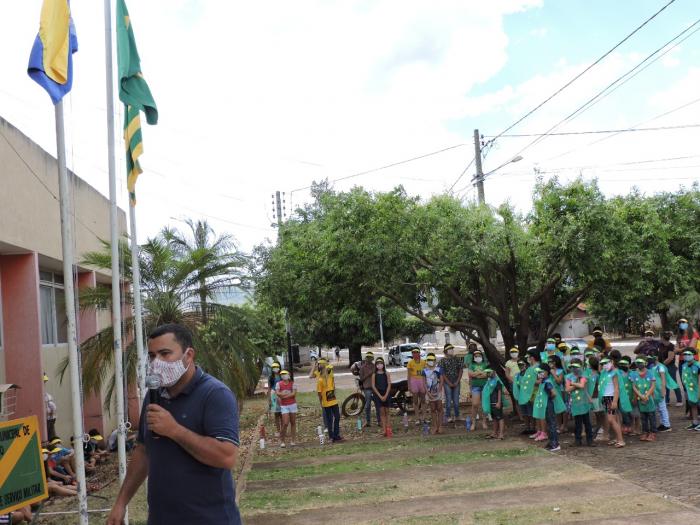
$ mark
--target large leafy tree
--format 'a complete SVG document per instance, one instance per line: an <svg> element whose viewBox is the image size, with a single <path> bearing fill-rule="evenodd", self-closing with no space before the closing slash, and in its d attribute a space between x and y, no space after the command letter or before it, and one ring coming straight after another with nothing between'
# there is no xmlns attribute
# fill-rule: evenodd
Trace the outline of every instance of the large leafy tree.
<svg viewBox="0 0 700 525"><path fill-rule="evenodd" d="M259 308L227 306L210 302L218 292L244 280L243 264L246 258L235 247L228 236L216 238L207 223L188 223L198 240L189 244L186 235L168 228L139 247L139 256L143 302L143 319L146 333L157 326L166 323L184 324L194 332L198 352L197 360L206 370L222 380L239 395L249 393L258 381L264 356L273 354L283 347L283 331L279 312L264 306ZM104 384L108 387L104 405L109 406L114 391L113 356L113 330L111 325L85 341L80 348L84 391L100 392ZM138 358L134 341L134 320L131 314L125 316L121 327L124 343L124 373L129 384L135 382ZM111 310L111 293L108 287L99 285L79 291L80 309ZM110 244L103 241L103 250L86 253L80 263L101 269L111 269ZM126 283L131 280L131 254L127 241L121 241L120 248L121 272ZM127 306L133 305L133 297L127 293L123 300ZM64 374L68 364L66 359L58 369Z"/></svg>
<svg viewBox="0 0 700 525"><path fill-rule="evenodd" d="M629 325L638 326L646 322L650 314L658 313L664 329L670 329L669 313L672 308L693 312L699 307L697 297L700 292L700 238L697 234L700 223L700 192L697 185L689 191L667 192L647 197L636 191L626 196L613 198L610 203L610 216L615 220L620 241L618 245L618 263L622 271L617 272L618 279L606 281L606 286L594 289L591 298L591 311L600 319L613 326L625 330Z"/></svg>
<svg viewBox="0 0 700 525"><path fill-rule="evenodd" d="M577 181L565 186L554 180L536 187L533 213L524 217L505 205L497 209L463 204L449 196L437 196L425 202L407 195L401 187L389 193L370 193L358 187L346 193L322 192L312 214L301 214L282 228L279 245L268 250L262 260L259 288L265 293L284 302L304 319L324 321L329 312L375 302L380 296L424 322L434 326L450 326L484 345L492 362L501 361L489 337L493 327L499 327L506 345L542 344L563 317L616 270L614 250L614 224L609 220L607 204L596 185Z"/></svg>

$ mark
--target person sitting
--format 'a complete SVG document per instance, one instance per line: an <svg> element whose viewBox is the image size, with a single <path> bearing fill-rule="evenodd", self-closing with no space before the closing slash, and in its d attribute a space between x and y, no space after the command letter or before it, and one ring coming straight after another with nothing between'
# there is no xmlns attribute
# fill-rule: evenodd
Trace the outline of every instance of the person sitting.
<svg viewBox="0 0 700 525"><path fill-rule="evenodd" d="M105 461L109 453L105 446L104 439L97 429L93 428L88 433L90 437L89 443L93 446L93 453L95 456L98 463Z"/></svg>
<svg viewBox="0 0 700 525"><path fill-rule="evenodd" d="M54 458L61 452L61 448L56 447L52 449L42 449L42 453L46 456L47 478L66 485L74 485L76 482L74 477L68 474L64 468L58 464Z"/></svg>
<svg viewBox="0 0 700 525"><path fill-rule="evenodd" d="M26 506L19 509L13 511L7 514L0 515L0 525L18 524L23 523L27 523L31 522L33 517L32 512L30 506Z"/></svg>

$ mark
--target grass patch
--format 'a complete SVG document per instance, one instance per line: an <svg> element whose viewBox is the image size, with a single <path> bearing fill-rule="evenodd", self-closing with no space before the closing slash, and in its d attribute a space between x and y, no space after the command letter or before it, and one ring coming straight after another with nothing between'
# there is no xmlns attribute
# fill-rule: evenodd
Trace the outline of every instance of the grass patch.
<svg viewBox="0 0 700 525"><path fill-rule="evenodd" d="M323 490L305 487L264 491L247 491L241 502L241 510L251 513L278 511L297 511L314 508L331 507L339 504L343 505L350 501L363 504L390 501L413 497L418 493L424 496L494 490L498 490L547 485L558 485L577 481L600 481L600 474L591 469L578 471L574 474L568 470L556 470L550 466L519 469L513 472L504 472L496 466L494 471L477 474L459 472L456 478L449 472L444 472L444 476L418 478L411 480L402 479L400 483L383 481L336 485L325 485Z"/></svg>
<svg viewBox="0 0 700 525"><path fill-rule="evenodd" d="M266 455L258 454L258 457L264 457L276 454L275 461L255 461L255 465L273 463L279 460L285 461L313 457L319 457L358 454L367 454L385 452L389 453L406 450L417 449L432 451L441 449L442 447L469 442L484 441L483 435L474 433L444 437L413 435L408 439L404 440L397 432L396 439L367 442L363 441L349 442L337 447L313 447L290 449L283 451L272 449Z"/></svg>
<svg viewBox="0 0 700 525"><path fill-rule="evenodd" d="M267 480L296 479L324 475L333 475L349 473L374 472L397 469L401 467L441 465L446 464L456 464L482 460L506 459L517 457L540 455L545 454L540 449L532 448L511 448L484 452L480 451L452 452L448 454L443 454L438 451L434 454L426 454L413 458L392 458L382 461L374 461L370 463L362 459L340 463L333 463L322 465L307 465L287 468L273 469L253 469L248 475L248 480L262 481Z"/></svg>
<svg viewBox="0 0 700 525"><path fill-rule="evenodd" d="M486 511L478 511L473 514L473 523L480 525L532 525L544 523L564 523L576 521L600 519L608 517L628 517L630 524L634 522L633 516L638 514L665 511L671 511L677 509L675 505L657 496L646 494L641 498L593 498L583 501L569 500L561 501L556 504L538 506L509 508Z"/></svg>

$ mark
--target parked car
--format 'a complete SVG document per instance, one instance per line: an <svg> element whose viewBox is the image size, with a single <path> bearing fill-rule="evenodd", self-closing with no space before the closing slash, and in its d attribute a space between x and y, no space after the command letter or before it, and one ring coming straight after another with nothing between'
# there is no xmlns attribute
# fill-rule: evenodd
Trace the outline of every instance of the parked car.
<svg viewBox="0 0 700 525"><path fill-rule="evenodd" d="M391 347L389 351L388 361L390 366L400 366L405 367L410 359L412 358L412 352L414 348L419 350L421 358L425 359L428 352L417 344L413 343L407 343Z"/></svg>

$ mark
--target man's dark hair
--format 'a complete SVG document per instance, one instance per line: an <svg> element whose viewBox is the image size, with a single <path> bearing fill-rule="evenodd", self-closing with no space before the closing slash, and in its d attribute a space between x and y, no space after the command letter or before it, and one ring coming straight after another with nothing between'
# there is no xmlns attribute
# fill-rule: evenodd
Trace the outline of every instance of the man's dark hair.
<svg viewBox="0 0 700 525"><path fill-rule="evenodd" d="M192 333L186 326L173 323L158 326L149 333L148 338L149 340L154 339L167 334L172 334L177 342L182 347L183 351L193 346L193 340Z"/></svg>
<svg viewBox="0 0 700 525"><path fill-rule="evenodd" d="M552 336L554 339L558 339L561 340L562 338L560 333L556 333L552 334Z"/></svg>
<svg viewBox="0 0 700 525"><path fill-rule="evenodd" d="M527 352L528 357L532 357L533 358L538 362L540 362L540 356L539 352L535 349L532 349Z"/></svg>

